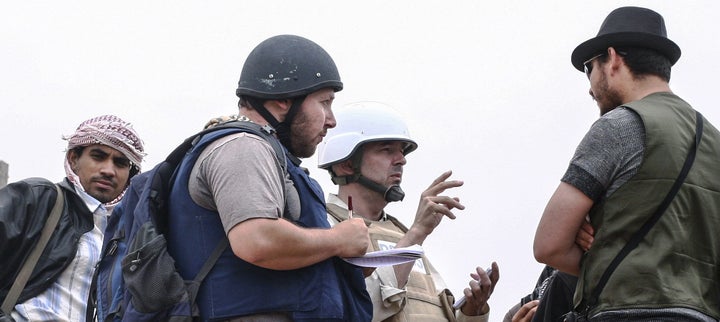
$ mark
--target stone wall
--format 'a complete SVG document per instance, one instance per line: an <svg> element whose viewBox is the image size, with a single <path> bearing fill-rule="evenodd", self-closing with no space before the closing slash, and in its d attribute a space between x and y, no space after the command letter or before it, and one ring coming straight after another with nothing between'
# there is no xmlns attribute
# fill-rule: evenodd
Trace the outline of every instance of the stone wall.
<svg viewBox="0 0 720 322"><path fill-rule="evenodd" d="M0 188L5 186L7 184L9 173L9 165L5 162L1 160L0 161Z"/></svg>

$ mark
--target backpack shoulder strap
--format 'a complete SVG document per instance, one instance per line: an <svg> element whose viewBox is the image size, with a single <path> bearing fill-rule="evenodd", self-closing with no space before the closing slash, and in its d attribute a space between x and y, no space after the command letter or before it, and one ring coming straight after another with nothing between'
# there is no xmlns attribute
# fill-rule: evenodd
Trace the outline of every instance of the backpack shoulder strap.
<svg viewBox="0 0 720 322"><path fill-rule="evenodd" d="M41 232L40 238L28 256L20 270L1 307L1 311L9 315L15 305L17 300L20 295L46 246L59 221L64 205L64 195L61 188L56 184L57 195L55 203L45 224Z"/></svg>
<svg viewBox="0 0 720 322"><path fill-rule="evenodd" d="M247 132L261 137L269 143L277 156L280 173L282 175L287 172L287 164L285 151L278 139L272 134L276 131L269 125L263 126L250 122L237 120L228 122L209 128L205 129L187 138L166 157L165 161L160 163L151 179L150 187L152 187L150 195L159 209L164 209L167 198L167 194L170 190L174 180L174 173L185 156L204 136L218 131L232 129L239 129L239 132ZM164 233L165 224L158 224L160 231ZM285 180L281 180L284 189ZM161 222L159 219L155 222Z"/></svg>
<svg viewBox="0 0 720 322"><path fill-rule="evenodd" d="M181 161L187 151L189 151L201 138L207 134L221 130L230 129L241 129L242 132L246 132L254 134L263 138L270 144L279 160L284 171L286 167L286 162L285 151L278 139L272 135L276 132L275 129L268 125L263 126L247 121L230 121L217 126L206 129L189 137L180 145L174 149L166 159L166 161L173 165L173 169Z"/></svg>

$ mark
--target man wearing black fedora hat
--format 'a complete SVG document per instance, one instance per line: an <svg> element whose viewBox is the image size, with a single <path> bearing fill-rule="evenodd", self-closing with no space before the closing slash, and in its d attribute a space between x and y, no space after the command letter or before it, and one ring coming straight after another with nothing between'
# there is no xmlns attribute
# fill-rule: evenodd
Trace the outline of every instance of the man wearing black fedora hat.
<svg viewBox="0 0 720 322"><path fill-rule="evenodd" d="M720 217L720 132L689 105L670 90L669 84L671 68L680 58L680 48L668 38L663 17L655 11L636 7L622 7L611 12L601 26L597 36L580 44L571 55L572 66L587 75L590 83L589 93L599 107L601 116L592 126L579 145L559 186L547 204L537 229L534 244L534 254L537 260L579 277L573 304L578 316L595 321L717 321L720 317L720 235L716 231ZM592 226L592 248L581 247L576 242L576 235L587 218Z"/></svg>

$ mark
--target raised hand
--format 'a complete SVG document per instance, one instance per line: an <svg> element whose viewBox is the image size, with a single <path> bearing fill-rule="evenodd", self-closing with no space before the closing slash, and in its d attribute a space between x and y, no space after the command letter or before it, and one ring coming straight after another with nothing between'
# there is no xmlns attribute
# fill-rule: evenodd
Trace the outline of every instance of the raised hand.
<svg viewBox="0 0 720 322"><path fill-rule="evenodd" d="M418 207L414 221L411 229L417 229L421 234L428 235L439 225L444 216L453 219L457 218L451 210L456 209L464 210L465 206L460 203L459 198L441 195L445 190L461 186L465 183L460 180L447 180L451 175L453 171L446 171L433 181L429 187L421 194Z"/></svg>

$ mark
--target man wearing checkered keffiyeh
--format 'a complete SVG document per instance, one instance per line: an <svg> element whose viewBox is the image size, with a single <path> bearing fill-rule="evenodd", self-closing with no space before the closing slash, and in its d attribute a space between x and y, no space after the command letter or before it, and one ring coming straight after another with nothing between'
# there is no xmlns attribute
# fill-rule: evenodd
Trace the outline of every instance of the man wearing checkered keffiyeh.
<svg viewBox="0 0 720 322"><path fill-rule="evenodd" d="M113 115L103 115L85 121L78 126L75 133L63 138L68 141L67 153L65 161L65 169L68 179L75 184L76 188L86 192L102 202L110 209L120 201L130 178L141 171L141 160L145 156L143 144L131 124ZM125 160L129 161L129 174L125 182L110 182L122 189L120 193L108 201L102 200L102 196L95 195L91 186L98 179L90 177L83 183L71 165L74 156L81 157L85 147L92 145L103 145L115 150L123 155Z"/></svg>
<svg viewBox="0 0 720 322"><path fill-rule="evenodd" d="M129 123L113 115L104 115L89 119L81 123L73 134L63 137L68 143L64 164L67 177L57 185L45 179L31 178L12 183L0 190L0 250L0 262L4 263L0 274L0 302L4 302L27 256L32 250L58 196L56 185L60 188L64 201L60 219L45 247L43 254L38 261L30 278L17 299L0 309L0 316L9 315L17 321L86 321L92 277L100 255L107 220L113 207L119 202L132 177L140 171L144 152L143 142Z"/></svg>

